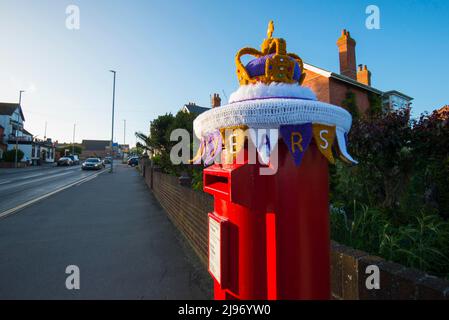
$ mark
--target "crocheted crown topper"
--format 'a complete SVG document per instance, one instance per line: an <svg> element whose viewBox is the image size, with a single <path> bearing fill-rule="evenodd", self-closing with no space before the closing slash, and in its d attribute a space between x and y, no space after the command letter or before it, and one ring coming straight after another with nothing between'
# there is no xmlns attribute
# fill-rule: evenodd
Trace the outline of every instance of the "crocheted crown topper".
<svg viewBox="0 0 449 320"><path fill-rule="evenodd" d="M263 83L268 84L273 82L282 83L293 83L302 84L305 76L303 72L303 63L301 58L295 54L286 52L286 41L281 38L272 38L274 28L273 21L270 21L268 26L267 37L263 42L261 48L261 52L253 48L242 48L237 54L235 60L237 68L237 74L240 85L245 85L259 83ZM241 57L245 55L251 55L257 58L251 61L244 67L241 61Z"/></svg>

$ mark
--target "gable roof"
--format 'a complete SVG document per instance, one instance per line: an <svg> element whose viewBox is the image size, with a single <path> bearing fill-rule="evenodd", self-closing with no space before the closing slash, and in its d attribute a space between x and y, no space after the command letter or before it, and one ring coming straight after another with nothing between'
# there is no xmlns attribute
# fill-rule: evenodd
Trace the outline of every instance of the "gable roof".
<svg viewBox="0 0 449 320"><path fill-rule="evenodd" d="M304 70L308 70L328 78L333 78L353 85L366 90L377 94L383 96L381 95L395 94L399 95L410 101L414 99L413 98L403 93L396 90L392 90L384 92L370 86L366 85L346 76L326 70L315 66L310 64L304 63Z"/></svg>
<svg viewBox="0 0 449 320"><path fill-rule="evenodd" d="M104 150L105 148L110 146L110 141L108 140L82 140L82 145L85 151L89 151Z"/></svg>
<svg viewBox="0 0 449 320"><path fill-rule="evenodd" d="M413 98L404 94L403 93L396 90L391 90L383 93L385 94L383 95L396 95L400 96L406 100L410 100L409 101L413 100Z"/></svg>
<svg viewBox="0 0 449 320"><path fill-rule="evenodd" d="M24 122L25 120L21 107L18 103L1 103L0 101L0 115L7 115L9 116L13 114L18 107L22 118Z"/></svg>
<svg viewBox="0 0 449 320"><path fill-rule="evenodd" d="M333 78L353 85L380 95L382 95L383 92L370 86L366 85L346 76L329 71L306 63L304 63L304 70L308 70L321 75L327 78Z"/></svg>
<svg viewBox="0 0 449 320"><path fill-rule="evenodd" d="M211 108L202 107L192 103L191 103L184 105L182 109L185 113L186 112L194 114L198 114L198 115L210 109Z"/></svg>
<svg viewBox="0 0 449 320"><path fill-rule="evenodd" d="M25 135L29 135L29 136L33 137L33 134L32 134L28 131L24 129L22 129L22 131Z"/></svg>

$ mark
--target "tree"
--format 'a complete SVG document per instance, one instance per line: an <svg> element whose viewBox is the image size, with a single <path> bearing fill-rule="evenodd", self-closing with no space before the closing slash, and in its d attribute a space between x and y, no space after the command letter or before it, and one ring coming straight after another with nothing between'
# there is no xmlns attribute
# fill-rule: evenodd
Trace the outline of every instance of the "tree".
<svg viewBox="0 0 449 320"><path fill-rule="evenodd" d="M355 120L349 136L349 145L350 151L359 161L359 165L352 168L338 167L333 179L338 180L331 183L334 188L332 195L342 202L350 206L354 200L374 206L383 208L396 214L401 200L408 188L413 170L414 156L412 138L412 131L410 120L410 109L406 108L372 117L362 117Z"/></svg>
<svg viewBox="0 0 449 320"><path fill-rule="evenodd" d="M15 162L16 152L16 151L17 150L13 149L5 152L4 152L3 156L3 160L6 162ZM19 149L17 151L17 161L19 162L23 159L24 155L23 151Z"/></svg>
<svg viewBox="0 0 449 320"><path fill-rule="evenodd" d="M72 151L73 149L75 154L79 155L81 154L83 149L81 146L75 145L72 150L72 146L73 145L68 145L68 146L57 148L56 151L59 152L63 157L66 153L66 149L67 151L68 149L67 154L72 154Z"/></svg>
<svg viewBox="0 0 449 320"><path fill-rule="evenodd" d="M345 98L342 102L341 104L342 106L343 107L350 112L354 120L359 118L359 112L356 100L356 96L355 96L354 92L348 90L346 93Z"/></svg>
<svg viewBox="0 0 449 320"><path fill-rule="evenodd" d="M150 122L150 135L148 136L140 132L136 132L136 136L144 149L153 152L153 163L161 167L162 170L167 173L178 175L184 172L192 175L194 170L201 170L190 165L185 164L177 165L173 165L170 159L170 154L171 148L179 141L170 141L171 132L176 129L184 129L188 131L191 138L193 135L193 121L197 115L179 111L174 117L171 113L162 115ZM190 149L192 151L193 141L190 141ZM189 154L190 158L192 158L194 154Z"/></svg>
<svg viewBox="0 0 449 320"><path fill-rule="evenodd" d="M413 121L413 135L412 140L416 156L415 169L417 173L417 185L416 187L419 191L423 200L428 206L436 208L442 216L449 217L449 116L449 112L441 112L435 111L431 114L422 114L419 119Z"/></svg>

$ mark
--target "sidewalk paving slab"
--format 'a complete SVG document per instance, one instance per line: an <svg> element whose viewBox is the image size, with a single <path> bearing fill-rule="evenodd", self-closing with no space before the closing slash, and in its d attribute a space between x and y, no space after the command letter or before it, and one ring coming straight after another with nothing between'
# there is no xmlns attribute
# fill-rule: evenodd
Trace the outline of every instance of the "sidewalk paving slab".
<svg viewBox="0 0 449 320"><path fill-rule="evenodd" d="M0 221L0 299L212 299L212 280L202 264L171 222L135 169L122 165L117 165L113 174L105 173L86 183L63 191ZM65 286L66 276L65 270L68 265L77 265L80 270L80 290L68 290Z"/></svg>

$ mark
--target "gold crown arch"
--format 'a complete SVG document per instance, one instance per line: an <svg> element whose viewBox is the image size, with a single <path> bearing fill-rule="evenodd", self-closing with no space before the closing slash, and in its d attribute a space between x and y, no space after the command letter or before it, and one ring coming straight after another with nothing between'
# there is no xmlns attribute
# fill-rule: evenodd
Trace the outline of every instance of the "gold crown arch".
<svg viewBox="0 0 449 320"><path fill-rule="evenodd" d="M305 77L305 73L303 71L303 62L300 57L293 53L287 53L285 40L281 38L272 38L274 27L273 21L270 21L268 26L267 35L267 39L264 40L261 46L262 51L252 48L247 47L239 50L235 58L235 62L237 67L237 74L240 85L254 84L259 82L267 84L274 82L283 83L297 83L301 85ZM271 57L267 57L265 65L265 74L260 76L251 77L241 61L241 57L245 55L251 55L257 58L272 55ZM301 74L299 80L293 79L295 67L295 62L297 62L299 66Z"/></svg>

